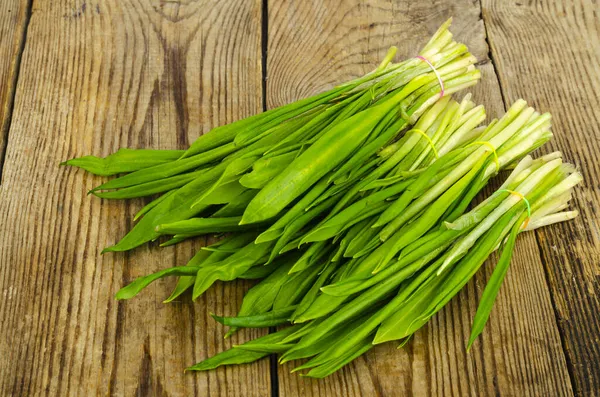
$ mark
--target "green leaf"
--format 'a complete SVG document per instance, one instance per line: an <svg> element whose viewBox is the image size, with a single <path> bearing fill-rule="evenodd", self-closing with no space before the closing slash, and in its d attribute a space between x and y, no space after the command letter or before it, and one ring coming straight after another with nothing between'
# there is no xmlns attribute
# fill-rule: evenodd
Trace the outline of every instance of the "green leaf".
<svg viewBox="0 0 600 397"><path fill-rule="evenodd" d="M129 299L135 296L151 283L154 281L167 276L184 276L195 275L198 271L198 267L191 267L179 266L181 267L176 267L165 269L147 276L139 277L127 286L120 289L117 293L115 297L118 300Z"/></svg>
<svg viewBox="0 0 600 397"><path fill-rule="evenodd" d="M499 261L483 292L478 309L474 318L470 337L468 343L467 349L470 349L476 338L481 334L490 314L495 300L505 276L509 267L517 236L520 232L521 222L517 222L513 228L506 243L503 248Z"/></svg>
<svg viewBox="0 0 600 397"><path fill-rule="evenodd" d="M258 160L254 164L253 171L244 175L240 179L240 184L248 188L256 189L260 189L264 186L279 173L283 171L295 158L297 154L295 150L293 152Z"/></svg>
<svg viewBox="0 0 600 397"><path fill-rule="evenodd" d="M304 251L301 257L295 262L293 267L290 269L289 274L301 272L317 264L324 265L327 261L323 258L330 253L332 248L331 244L328 245L327 242L322 241L310 245L308 249Z"/></svg>
<svg viewBox="0 0 600 397"><path fill-rule="evenodd" d="M160 235L154 228L161 223L173 222L189 218L200 213L206 208L200 207L192 209L191 206L196 200L198 195L198 191L207 186L210 181L198 178L177 190L175 193L170 195L149 211L145 215L133 228L125 237L114 246L104 249L103 252L118 252L130 250L142 244L155 239Z"/></svg>
<svg viewBox="0 0 600 397"><path fill-rule="evenodd" d="M234 158L227 164L223 172L218 177L214 183L200 195L196 202L193 203L192 207L203 204L221 204L230 202L232 198L237 196L247 189L239 183L240 175L247 171L258 158L258 156L247 156L249 157Z"/></svg>
<svg viewBox="0 0 600 397"><path fill-rule="evenodd" d="M353 337L357 330L360 330L365 319L364 317L358 317L352 321L339 324L321 337L309 343L303 343L305 337L298 343L283 354L279 362L284 363L293 360L310 357L319 354L314 358L304 365L295 369L297 370L320 365L335 357L333 354L337 347L348 342L353 346L365 338L362 335L357 341Z"/></svg>
<svg viewBox="0 0 600 397"><path fill-rule="evenodd" d="M304 295L301 300L292 316L290 317L293 322L297 317L305 312L313 303L316 299L320 292L320 288L328 281L331 275L337 268L334 264L330 263L326 265L325 269L321 271L317 280Z"/></svg>
<svg viewBox="0 0 600 397"><path fill-rule="evenodd" d="M204 247L197 252L187 264L188 267L198 267L207 266L221 261L232 255L236 251L240 248L245 246L255 238L256 233L242 233L229 236L208 247ZM196 277L195 275L192 276L181 276L176 286L172 293L164 302L171 302L194 285Z"/></svg>
<svg viewBox="0 0 600 397"><path fill-rule="evenodd" d="M271 354L265 351L255 351L254 347L261 347L273 346L280 342L288 336L297 331L301 327L297 326L291 326L270 334L268 334L232 348L205 360L191 367L186 370L197 370L197 371L213 369L223 365L240 364L249 363Z"/></svg>
<svg viewBox="0 0 600 397"><path fill-rule="evenodd" d="M323 261L319 264L300 272L295 273L290 277L288 277L286 282L282 286L274 302L273 306L274 310L281 309L296 304L311 287L311 286L318 277L320 272L328 263L327 261Z"/></svg>
<svg viewBox="0 0 600 397"><path fill-rule="evenodd" d="M420 327L430 318L422 319L421 314L425 311L436 294L439 287L444 280L444 277L438 276L428 279L418 290L418 292L413 294L393 315L382 323L378 330L373 343L376 344L382 343L387 341L404 339L413 333L413 327Z"/></svg>
<svg viewBox="0 0 600 397"><path fill-rule="evenodd" d="M403 257L398 261L393 264L382 271L365 279L361 278L351 278L326 286L321 289L324 294L338 297L348 296L364 290L383 281L392 276L402 280L410 278L410 277L437 257L442 250L448 246L446 243L445 245L431 250L418 259L413 260L412 256Z"/></svg>
<svg viewBox="0 0 600 397"><path fill-rule="evenodd" d="M93 189L92 191L117 189L129 187L174 176L189 171L194 170L212 163L237 150L232 144L231 144L197 156L181 159L145 168L139 170L107 182Z"/></svg>
<svg viewBox="0 0 600 397"><path fill-rule="evenodd" d="M168 191L172 191L198 178L203 177L211 171L206 169L202 169L197 171L148 182L117 190L107 191L102 191L92 190L91 193L100 198L107 199L127 199L147 196Z"/></svg>
<svg viewBox="0 0 600 397"><path fill-rule="evenodd" d="M121 148L116 152L104 158L92 156L84 156L79 158L75 158L60 164L63 165L68 165L81 168L93 174L103 176L109 176L121 173L125 173L137 171L141 169L173 161L177 159L183 154L183 150L164 150L142 149L135 149Z"/></svg>
<svg viewBox="0 0 600 397"><path fill-rule="evenodd" d="M237 278L249 280L263 279L271 275L274 271L276 267L270 266L265 266L260 264L251 268Z"/></svg>
<svg viewBox="0 0 600 397"><path fill-rule="evenodd" d="M187 368L186 371L204 371L214 369L220 366L227 365L252 363L270 354L266 352L259 352L243 349L238 347L227 350Z"/></svg>
<svg viewBox="0 0 600 397"><path fill-rule="evenodd" d="M253 266L263 261L266 261L266 255L269 251L272 245L268 243L258 244L250 243L223 261L206 266L201 267L198 271L193 290L193 299L195 300L211 286L216 280L226 281L230 281L240 276Z"/></svg>
<svg viewBox="0 0 600 397"><path fill-rule="evenodd" d="M367 219L358 224L361 225L360 229L355 232L354 235L347 234L344 238L344 240L347 240L347 245L344 251L344 257L353 257L364 248L368 245L369 242L375 238L378 246L379 240L377 236L378 230L372 227L376 220L373 216L371 219Z"/></svg>
<svg viewBox="0 0 600 397"><path fill-rule="evenodd" d="M286 256L268 266L262 265L255 266L258 268L271 269L272 273L265 279L250 289L244 296L238 315L243 316L255 315L267 312L273 307L273 303L281 288L287 280L287 274L294 262L290 260L290 256Z"/></svg>
<svg viewBox="0 0 600 397"><path fill-rule="evenodd" d="M316 326L320 323L320 319L315 321L309 322L305 324L296 324L292 327L296 327L295 331L284 338L281 342L286 344L292 342L296 341L309 332Z"/></svg>
<svg viewBox="0 0 600 397"><path fill-rule="evenodd" d="M144 206L141 210L137 212L133 219L135 221L137 220L159 204L170 196L174 194L177 190L172 190L164 194L153 200Z"/></svg>
<svg viewBox="0 0 600 397"><path fill-rule="evenodd" d="M329 179L329 181L333 181L357 168L376 152L404 129L407 124L406 120L398 117L393 124L388 126L387 123L381 123L381 127L388 127L378 137L358 150L357 153L336 170L336 171ZM388 123L396 117L396 114L390 113L387 118Z"/></svg>
<svg viewBox="0 0 600 397"><path fill-rule="evenodd" d="M195 274L191 276L181 276L178 281L175 287L168 298L163 301L163 303L168 303L173 301L176 299L186 291L194 285L195 279ZM201 261L207 258L213 252L209 251L199 250L198 252L188 264L188 266L192 266L191 263L194 259L198 258L197 261Z"/></svg>
<svg viewBox="0 0 600 397"><path fill-rule="evenodd" d="M218 233L236 231L249 228L238 225L242 217L217 218L210 218L192 218L180 221L158 225L155 230L162 234L169 234L174 235L179 234L198 235L210 233Z"/></svg>
<svg viewBox="0 0 600 397"><path fill-rule="evenodd" d="M351 349L341 357L329 361L310 370L305 376L315 378L323 378L330 375L352 361L356 358L370 350L373 346L369 340L366 337L365 340L360 343L358 343Z"/></svg>
<svg viewBox="0 0 600 397"><path fill-rule="evenodd" d="M188 370L207 370L216 368L223 365L250 363L268 355L269 352L252 350L252 346L266 346L273 345L280 342L288 336L299 329L298 325L285 328L274 333L268 334L232 348L205 360L187 369Z"/></svg>
<svg viewBox="0 0 600 397"><path fill-rule="evenodd" d="M334 297L321 294L317 296L313 303L302 313L297 316L294 320L295 323L302 323L323 317L331 313L341 306L345 302L350 298L346 296L338 296Z"/></svg>
<svg viewBox="0 0 600 397"><path fill-rule="evenodd" d="M314 219L319 216L334 204L334 200L327 200L319 205L301 213L294 219L290 219L289 223L284 227L284 231L275 244L270 256L269 261L272 261L276 256L286 252L286 247L294 237L297 237L300 230ZM310 252L312 256L314 250Z"/></svg>
<svg viewBox="0 0 600 397"><path fill-rule="evenodd" d="M252 344L236 346L240 349L244 350L248 350L256 352L263 352L271 354L276 353L283 353L293 346L295 344L286 344L276 343L266 344L268 343L260 344Z"/></svg>
<svg viewBox="0 0 600 397"><path fill-rule="evenodd" d="M214 213L213 216L218 217L224 217L241 216L248 204L255 196L258 192L258 190L246 190L231 200L225 205Z"/></svg>

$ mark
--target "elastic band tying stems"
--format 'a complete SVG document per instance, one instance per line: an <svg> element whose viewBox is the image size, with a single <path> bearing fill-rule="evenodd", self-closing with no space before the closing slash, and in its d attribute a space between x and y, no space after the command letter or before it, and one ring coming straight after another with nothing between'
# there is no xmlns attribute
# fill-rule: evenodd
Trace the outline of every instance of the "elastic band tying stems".
<svg viewBox="0 0 600 397"><path fill-rule="evenodd" d="M497 174L500 170L500 165L498 156L496 150L492 144L488 141L476 141L466 146L468 147L476 145L483 145L491 149L492 152L494 156L494 160L496 167Z"/></svg>
<svg viewBox="0 0 600 397"><path fill-rule="evenodd" d="M441 89L440 96L441 99L444 96L445 90L443 81L438 71L437 70L429 60L424 57L420 55L419 55L415 57L427 63L437 77Z"/></svg>
<svg viewBox="0 0 600 397"><path fill-rule="evenodd" d="M423 136L428 142L433 151L435 158L437 159L439 158L438 153L433 142L429 136L423 131L415 128L408 131L407 134L413 132L415 132Z"/></svg>
<svg viewBox="0 0 600 397"><path fill-rule="evenodd" d="M516 191L511 190L507 189L502 189L498 192L503 192L501 191L507 192L518 197L525 203L527 210L528 217L527 218L523 223L521 229L525 229L527 226L531 218L531 207L530 203L526 197L522 194Z"/></svg>

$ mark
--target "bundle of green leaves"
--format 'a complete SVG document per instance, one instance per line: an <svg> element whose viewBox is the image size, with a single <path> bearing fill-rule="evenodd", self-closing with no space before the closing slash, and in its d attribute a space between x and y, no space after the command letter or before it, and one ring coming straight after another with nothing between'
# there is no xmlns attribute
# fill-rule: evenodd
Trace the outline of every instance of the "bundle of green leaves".
<svg viewBox="0 0 600 397"><path fill-rule="evenodd" d="M417 57L393 65L394 47L375 71L324 93L214 129L201 137L186 151L135 150L123 149L105 158L87 156L65 162L99 175L124 174L90 191L96 196L109 199L123 199L161 194L135 215L140 221L119 243L103 251L125 251L167 235L163 247L205 234L225 234L218 243L202 248L185 266L171 267L136 280L116 293L118 299L130 299L154 281L167 276L180 277L167 303L190 289L195 300L217 280L263 279L245 295L237 317L213 317L230 327L229 335L241 327L288 326L280 331L241 345L191 367L194 371L214 368L220 365L251 362L272 353L281 354L281 361L310 358L296 370L308 369L307 376L322 377L332 373L376 344L392 340L405 341L460 290L495 249L502 248L501 258L485 291L474 324L469 346L482 330L509 264L518 233L577 216L576 211L565 211L573 188L582 178L557 152L534 160L528 155L551 138L550 114L540 114L520 99L502 117L481 128L486 109L473 103L467 94L459 103L448 95L476 84L480 76L466 47L453 41L448 22L439 29ZM469 204L499 171L513 168L513 172L497 192L468 212Z"/></svg>

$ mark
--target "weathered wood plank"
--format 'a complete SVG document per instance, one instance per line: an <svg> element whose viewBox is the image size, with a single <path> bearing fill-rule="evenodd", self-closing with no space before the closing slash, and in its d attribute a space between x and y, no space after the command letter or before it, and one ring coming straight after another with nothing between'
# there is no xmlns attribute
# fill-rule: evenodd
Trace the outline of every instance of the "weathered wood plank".
<svg viewBox="0 0 600 397"><path fill-rule="evenodd" d="M157 283L132 302L116 302L113 297L118 288L135 277L163 268L185 263L194 249L190 243L172 249L142 248L130 254L99 254L101 248L114 243L131 227L131 218L142 202L128 203L102 201L86 196L86 191L102 180L77 170L57 167L58 161L90 153L106 155L121 147L182 148L211 127L261 111L261 60L260 1L174 2L62 1L35 2L17 90L0 199L0 230L4 238L0 246L0 287L4 296L0 303L0 395L258 395L270 394L268 362L184 376L183 368L241 341L261 334L262 330L245 332L223 342L224 329L211 320L207 311L234 315L247 285L243 282L216 286L195 304L184 302L167 305L160 303L173 286L174 280Z"/></svg>
<svg viewBox="0 0 600 397"><path fill-rule="evenodd" d="M454 34L464 38L472 53L481 61L487 60L487 46L482 38L483 24L478 19L478 8L466 1L433 3L429 2L412 2L383 0L371 1L349 0L338 0L322 1L269 1L269 20L267 74L267 103L269 108L282 105L330 88L342 82L371 71L382 59L391 45L399 47L397 57L402 59L415 55L442 21L453 15L457 16L452 30Z"/></svg>
<svg viewBox="0 0 600 397"><path fill-rule="evenodd" d="M562 150L566 159L579 166L585 180L583 186L576 188L573 204L580 212L580 217L572 222L542 229L536 232L576 393L580 395L592 395L600 392L600 316L600 227L599 218L600 196L598 156L600 149L600 25L598 3L587 0L535 2L495 2L485 0L483 14L492 46L492 51L505 98L512 100L524 96L541 109L552 113L555 137L544 151Z"/></svg>
<svg viewBox="0 0 600 397"><path fill-rule="evenodd" d="M25 39L26 31L28 20L28 0L7 0L0 3L0 35L2 39L0 41L0 82L3 82L0 86L0 171L2 168L2 162L6 146L6 138L10 123L10 117L15 88L17 80L19 61Z"/></svg>
<svg viewBox="0 0 600 397"><path fill-rule="evenodd" d="M294 367L286 364L278 370L281 395L496 395L568 395L572 393L568 373L541 260L534 234L522 236L510 270L489 323L481 338L468 354L465 350L472 319L485 282L493 270L494 258L489 261L481 273L401 351L389 344L379 346L327 379L318 381L301 378L288 372ZM468 1L421 2L381 1L367 1L269 2L269 36L267 101L270 106L276 106L330 87L337 83L369 71L376 66L389 45L396 45L402 58L414 55L438 25L450 16L455 16L453 31L483 63L480 67L484 76L483 80L473 91L477 101L485 104L489 114L498 115L505 110L492 64L486 62L488 51L479 4Z"/></svg>

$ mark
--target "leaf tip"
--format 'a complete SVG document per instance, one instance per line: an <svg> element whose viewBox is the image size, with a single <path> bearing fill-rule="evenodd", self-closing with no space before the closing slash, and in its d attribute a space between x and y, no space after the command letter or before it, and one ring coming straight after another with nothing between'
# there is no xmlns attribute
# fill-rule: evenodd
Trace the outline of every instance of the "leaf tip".
<svg viewBox="0 0 600 397"><path fill-rule="evenodd" d="M219 316L211 312L209 313L212 318L219 323L224 324L225 317L221 316ZM228 332L226 335L225 333L224 339L226 339L229 337Z"/></svg>
<svg viewBox="0 0 600 397"><path fill-rule="evenodd" d="M289 361L291 361L291 358L287 357L285 353L284 355L280 357L278 361L280 363L278 364L283 364Z"/></svg>
<svg viewBox="0 0 600 397"><path fill-rule="evenodd" d="M121 300L125 300L131 298L130 294L128 293L127 286L122 288L115 294L115 300L119 301Z"/></svg>
<svg viewBox="0 0 600 397"><path fill-rule="evenodd" d="M473 344L477 337L472 335L471 336L468 342L466 350L468 354L469 353L471 348L472 348Z"/></svg>
<svg viewBox="0 0 600 397"><path fill-rule="evenodd" d="M230 338L233 334L237 332L237 328L232 328L224 335L224 339L226 339Z"/></svg>

